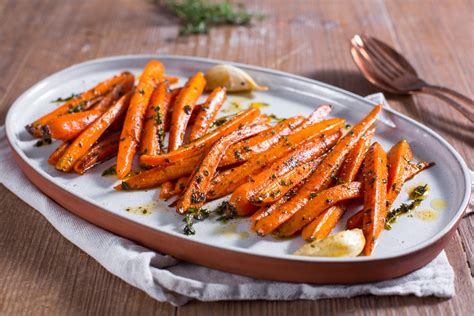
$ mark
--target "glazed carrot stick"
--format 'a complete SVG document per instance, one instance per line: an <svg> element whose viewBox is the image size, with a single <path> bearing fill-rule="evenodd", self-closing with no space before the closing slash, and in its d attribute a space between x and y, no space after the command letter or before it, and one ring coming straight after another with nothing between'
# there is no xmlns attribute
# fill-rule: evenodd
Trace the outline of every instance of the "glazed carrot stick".
<svg viewBox="0 0 474 316"><path fill-rule="evenodd" d="M325 104L319 106L310 114L305 122L298 127L301 128L305 128L313 124L317 123L321 121L329 115L332 110L332 106Z"/></svg>
<svg viewBox="0 0 474 316"><path fill-rule="evenodd" d="M94 110L98 110L102 112L103 113L104 112L115 102L124 94L128 92L132 89L133 89L134 84L134 80L127 80L125 81L120 83L113 87L110 92L109 92L96 104L91 108ZM132 79L134 78L129 78Z"/></svg>
<svg viewBox="0 0 474 316"><path fill-rule="evenodd" d="M178 179L175 184L174 189L170 194L172 196L179 195L185 190L187 182L188 182L189 178L189 176L185 176Z"/></svg>
<svg viewBox="0 0 474 316"><path fill-rule="evenodd" d="M248 204L261 205L258 195L260 191L282 176L290 172L296 168L301 164L303 164L312 159L318 158L332 147L336 143L340 136L340 131L330 136L322 135L316 140L301 144L292 151L276 161L269 167L257 174L252 176L252 180L239 186L232 195L228 205L235 206L237 215L248 215L247 210L257 209L255 207L247 206ZM272 199L269 203L275 202L277 196L282 197L290 188L281 187L284 192L278 192L275 196L266 198ZM302 179L295 178L295 181L301 181Z"/></svg>
<svg viewBox="0 0 474 316"><path fill-rule="evenodd" d="M346 209L344 203L338 203L327 209L317 217L309 224L303 229L302 234L302 238L307 241L320 240L324 239L330 234L332 230L337 224L344 213Z"/></svg>
<svg viewBox="0 0 474 316"><path fill-rule="evenodd" d="M139 151L141 155L145 154L152 155L157 155L164 150L165 125L167 124L167 115L170 103L169 83L165 80L160 83L151 96L145 116Z"/></svg>
<svg viewBox="0 0 474 316"><path fill-rule="evenodd" d="M362 196L362 184L359 182L351 182L346 184L341 184L322 191L318 194L309 200L305 207L301 208L298 212L278 228L277 235L287 237L292 236L300 230L328 208L341 201L356 198ZM259 223L269 217L268 216L261 219ZM258 229L256 233L259 233Z"/></svg>
<svg viewBox="0 0 474 316"><path fill-rule="evenodd" d="M50 136L55 139L65 140L69 140L74 138L78 135L88 126L98 118L102 115L101 110L91 110L80 112L63 115L49 122L46 126L48 130Z"/></svg>
<svg viewBox="0 0 474 316"><path fill-rule="evenodd" d="M410 162L410 165L408 169L406 170L407 172L406 180L410 180L411 179L415 176L422 171L427 169L435 165L435 163L433 162L428 162L422 161L424 162L420 162L416 163Z"/></svg>
<svg viewBox="0 0 474 316"><path fill-rule="evenodd" d="M181 161L169 164L170 165L156 167L143 171L136 175L126 179L120 184L113 188L118 191L139 190L153 188L157 187L168 181L171 181L179 178L183 176L190 175L198 165L201 159L201 156L195 156L185 160Z"/></svg>
<svg viewBox="0 0 474 316"><path fill-rule="evenodd" d="M206 81L202 72L198 72L187 82L178 95L173 105L173 111L171 120L169 140L168 150L173 151L181 147L184 140L185 131L188 124L189 118L195 106L197 100L203 92L206 82Z"/></svg>
<svg viewBox="0 0 474 316"><path fill-rule="evenodd" d="M120 132L116 132L106 135L104 135L89 149L87 153L77 160L77 161L74 165L74 171L78 174L83 174L87 171L95 166L112 158L117 155L120 137Z"/></svg>
<svg viewBox="0 0 474 316"><path fill-rule="evenodd" d="M35 137L41 137L46 136L44 133L43 127L52 120L62 115L75 112L78 112L86 109L95 103L95 99L107 93L117 84L125 82L134 81L134 76L128 72L124 72L98 84L93 88L84 92L68 101L51 112L38 119L26 127L27 131Z"/></svg>
<svg viewBox="0 0 474 316"><path fill-rule="evenodd" d="M387 190L387 156L384 150L378 143L374 143L369 150L364 161L363 175L364 183L364 213L362 230L366 239L366 242L363 253L367 256L371 254L374 250L376 241L384 227L387 210L386 202Z"/></svg>
<svg viewBox="0 0 474 316"><path fill-rule="evenodd" d="M160 199L165 200L169 199L170 198L174 195L173 193L175 185L172 181L168 181L162 184L160 191L160 196L159 194Z"/></svg>
<svg viewBox="0 0 474 316"><path fill-rule="evenodd" d="M65 141L61 143L54 152L50 155L48 159L48 163L51 165L56 165L56 164L61 156L62 156L71 142L69 141Z"/></svg>
<svg viewBox="0 0 474 316"><path fill-rule="evenodd" d="M191 130L190 137L190 141L193 141L201 137L206 134L211 124L214 120L217 114L224 103L226 98L226 88L215 88L208 97L204 104L200 106L200 110L197 115Z"/></svg>
<svg viewBox="0 0 474 316"><path fill-rule="evenodd" d="M123 96L99 118L90 125L73 141L56 165L56 169L65 172L70 172L77 160L87 153L88 151L105 131L128 107L131 95L131 91Z"/></svg>
<svg viewBox="0 0 474 316"><path fill-rule="evenodd" d="M333 206L324 211L323 213L318 216L308 225L302 230L302 238L306 240L321 240L328 236L339 220L342 216L346 208L342 203ZM343 183L353 182L362 164L364 158L369 147L375 132L375 129L371 129L364 135L361 138L353 149L348 154L339 172L338 182Z"/></svg>
<svg viewBox="0 0 474 316"><path fill-rule="evenodd" d="M311 196L318 193L328 185L340 167L347 155L375 121L376 117L381 110L381 106L378 105L348 133L342 138L338 142L318 166L315 171L302 188L287 202L277 208L271 206L267 211L268 215L262 218L256 223L255 227L259 235L265 235L271 233L274 229L282 224L289 219L303 207L307 204Z"/></svg>
<svg viewBox="0 0 474 316"><path fill-rule="evenodd" d="M166 163L179 161L194 156L200 156L210 148L215 141L224 136L233 132L243 125L252 122L260 115L260 111L254 108L241 112L233 118L212 132L207 134L199 139L183 146L177 150L156 156L146 155L141 156L141 162L149 166L155 166Z"/></svg>
<svg viewBox="0 0 474 316"><path fill-rule="evenodd" d="M291 133L300 124L306 119L300 116L296 116L294 117L288 118L265 131L253 137L233 145L227 150L221 162L221 166L229 165L245 161L259 153L263 152L279 141L282 137Z"/></svg>
<svg viewBox="0 0 474 316"><path fill-rule="evenodd" d="M296 187L300 182L309 177L317 166L321 161L321 158L316 158L298 166L294 169L287 173L277 178L273 181L268 184L260 191L256 194L250 198L250 202L255 205L259 205L272 204L278 200L289 191Z"/></svg>
<svg viewBox="0 0 474 316"><path fill-rule="evenodd" d="M121 143L120 141L117 162L117 175L119 179L121 179L128 175L132 167L132 161L140 141L144 115L153 91L159 82L163 78L164 66L158 61L152 59L145 67L135 91L131 99L127 112L121 135Z"/></svg>
<svg viewBox="0 0 474 316"><path fill-rule="evenodd" d="M213 199L224 196L234 191L238 187L246 182L251 181L251 176L258 173L289 152L296 148L301 142L315 140L323 135L333 135L343 126L345 121L342 119L330 119L312 125L295 133L283 138L276 144L267 150L257 155L253 158L238 166L222 172L212 181L213 186L209 192L209 198Z"/></svg>
<svg viewBox="0 0 474 316"><path fill-rule="evenodd" d="M216 142L202 160L199 166L192 175L182 195L177 203L177 212L183 214L192 209L200 209L204 203L211 184L211 181L215 174L220 161L227 148L236 142L254 135L260 132L267 127L260 125L250 125L221 138L220 140Z"/></svg>

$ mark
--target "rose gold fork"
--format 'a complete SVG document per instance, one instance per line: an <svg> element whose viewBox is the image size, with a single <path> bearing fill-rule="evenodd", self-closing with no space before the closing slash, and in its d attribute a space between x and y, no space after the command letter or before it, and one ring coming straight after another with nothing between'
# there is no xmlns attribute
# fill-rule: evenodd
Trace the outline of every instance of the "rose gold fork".
<svg viewBox="0 0 474 316"><path fill-rule="evenodd" d="M415 70L406 59L397 52L384 43L378 40L373 38L356 35L351 41L352 45L351 53L356 64L368 80L375 85L392 93L407 94L426 93L437 97L452 105L465 116L470 120L474 122L474 104L471 99L449 88L431 85L419 78Z"/></svg>

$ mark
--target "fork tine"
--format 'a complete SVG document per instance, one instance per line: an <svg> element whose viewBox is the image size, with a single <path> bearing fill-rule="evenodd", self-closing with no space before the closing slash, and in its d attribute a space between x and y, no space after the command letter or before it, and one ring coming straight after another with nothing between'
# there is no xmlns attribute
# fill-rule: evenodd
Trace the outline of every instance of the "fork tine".
<svg viewBox="0 0 474 316"><path fill-rule="evenodd" d="M387 62L387 64L391 65L396 72L401 75L408 72L405 69L399 65L401 64L396 60L391 55L386 53L378 44L377 42L372 39L374 38L368 37L366 40L366 46L371 48L374 52L378 52L376 53Z"/></svg>
<svg viewBox="0 0 474 316"><path fill-rule="evenodd" d="M372 56L374 60L377 60L378 64L384 69L392 74L393 74L393 78L398 77L403 74L397 69L397 68L393 66L387 58L381 54L371 45L369 43L367 39L363 38L362 39L364 46L363 46L366 51Z"/></svg>
<svg viewBox="0 0 474 316"><path fill-rule="evenodd" d="M377 73L381 76L385 77L384 81L389 82L396 78L396 75L388 71L387 68L376 59L370 55L369 54L365 48L360 46L353 42L353 46L360 54L366 61L366 63L370 63L375 71Z"/></svg>

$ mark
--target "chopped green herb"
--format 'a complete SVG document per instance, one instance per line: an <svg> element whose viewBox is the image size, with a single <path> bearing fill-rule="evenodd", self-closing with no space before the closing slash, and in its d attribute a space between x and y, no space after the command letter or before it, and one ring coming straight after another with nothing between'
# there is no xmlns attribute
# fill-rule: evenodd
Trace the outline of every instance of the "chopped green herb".
<svg viewBox="0 0 474 316"><path fill-rule="evenodd" d="M317 193L312 192L309 194L309 198L312 199L316 197L317 195Z"/></svg>
<svg viewBox="0 0 474 316"><path fill-rule="evenodd" d="M76 113L82 111L84 107L87 104L84 102L82 102L77 105L69 109L68 112L69 114L74 113Z"/></svg>
<svg viewBox="0 0 474 316"><path fill-rule="evenodd" d="M124 180L121 184L121 186L122 190L126 191L131 189L127 182L125 181Z"/></svg>
<svg viewBox="0 0 474 316"><path fill-rule="evenodd" d="M112 165L112 166L108 168L102 172L102 176L113 176L117 175L116 170L116 165Z"/></svg>
<svg viewBox="0 0 474 316"><path fill-rule="evenodd" d="M180 35L201 34L207 33L212 26L226 25L249 25L254 18L262 19L264 16L260 14L249 13L242 4L237 5L227 2L216 3L205 0L184 0L180 1L174 0L165 0L164 4L168 10L179 18L181 22ZM164 2L154 0L158 3L162 4Z"/></svg>
<svg viewBox="0 0 474 316"><path fill-rule="evenodd" d="M225 201L224 201L216 208L215 213L220 216L216 219L222 223L227 223L227 222L235 217L237 213L235 207L232 206L229 202Z"/></svg>
<svg viewBox="0 0 474 316"><path fill-rule="evenodd" d="M269 116L271 120L272 123L279 123L285 120L285 118L280 118L278 117L274 114L270 114Z"/></svg>
<svg viewBox="0 0 474 316"><path fill-rule="evenodd" d="M46 145L48 145L52 143L52 139L48 137L37 141L34 146L36 147L40 147Z"/></svg>
<svg viewBox="0 0 474 316"><path fill-rule="evenodd" d="M185 105L183 109L184 109L184 112L188 115L190 115L192 111L192 109L190 105Z"/></svg>
<svg viewBox="0 0 474 316"><path fill-rule="evenodd" d="M60 97L56 99L51 101L51 103L56 103L65 102L70 100L74 98L79 96L79 94L75 94L73 93L68 97L62 98Z"/></svg>
<svg viewBox="0 0 474 316"><path fill-rule="evenodd" d="M189 208L184 218L183 219L183 223L184 221L185 225L183 229L183 233L186 235L193 235L195 234L195 230L193 226L194 222L194 221L198 221L203 220L209 217L210 213L211 212L207 209L203 208Z"/></svg>
<svg viewBox="0 0 474 316"><path fill-rule="evenodd" d="M426 185L421 185L414 188L410 193L410 199L416 200L417 199L421 199L421 200L425 199L429 190L428 184L424 184Z"/></svg>

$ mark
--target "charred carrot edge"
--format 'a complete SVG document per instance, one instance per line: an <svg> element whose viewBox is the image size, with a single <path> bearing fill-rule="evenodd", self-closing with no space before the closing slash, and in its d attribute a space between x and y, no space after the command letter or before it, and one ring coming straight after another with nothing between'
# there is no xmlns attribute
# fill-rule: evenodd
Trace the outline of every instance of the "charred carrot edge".
<svg viewBox="0 0 474 316"><path fill-rule="evenodd" d="M75 138L79 134L93 122L102 115L102 111L93 109L87 111L68 114L63 115L49 122L47 126L48 131L50 136L55 139L65 140L69 140Z"/></svg>
<svg viewBox="0 0 474 316"><path fill-rule="evenodd" d="M288 220L278 227L277 235L287 237L291 236L298 232L328 208L341 201L360 197L362 194L362 184L359 182L351 182L349 183L341 184L322 191L317 195L309 200L310 201Z"/></svg>
<svg viewBox="0 0 474 316"><path fill-rule="evenodd" d="M156 156L147 155L143 155L139 158L141 162L149 166L157 166L161 164L180 161L194 156L199 156L209 149L215 141L221 137L231 133L236 130L242 125L253 121L259 116L260 111L253 108L240 113L214 131L209 133L195 141L189 143L174 151Z"/></svg>
<svg viewBox="0 0 474 316"><path fill-rule="evenodd" d="M289 134L300 124L306 119L300 116L296 116L294 117L288 118L265 131L253 137L233 145L227 150L221 162L221 166L229 165L245 161L259 153L260 153L268 149L274 144L278 142L282 137Z"/></svg>
<svg viewBox="0 0 474 316"><path fill-rule="evenodd" d="M69 141L64 141L58 146L54 152L50 155L48 159L48 163L51 165L56 165L56 164L61 156L62 156L71 142Z"/></svg>
<svg viewBox="0 0 474 316"><path fill-rule="evenodd" d="M250 204L260 205L257 196L261 190L269 185L280 177L293 170L300 164L303 164L311 159L318 158L332 147L336 143L340 136L340 132L336 133L328 136L324 135L317 139L300 145L295 149L273 163L270 167L265 169L252 177L252 181L243 184L237 188L230 199L229 204L235 207L238 215L245 215L249 213L243 209L249 210L256 209L245 205ZM283 195L292 188L282 188L285 193L279 192L278 195ZM240 208L235 202L239 202ZM270 201L271 203L278 199ZM296 179L299 181L302 179Z"/></svg>
<svg viewBox="0 0 474 316"><path fill-rule="evenodd" d="M175 185L173 182L169 181L164 183L163 184L161 187L159 196L161 200L166 200L172 197Z"/></svg>
<svg viewBox="0 0 474 316"><path fill-rule="evenodd" d="M65 172L70 172L77 160L87 153L87 152L112 123L116 119L127 109L130 99L131 91L122 97L99 118L86 128L71 144L56 165L56 169Z"/></svg>
<svg viewBox="0 0 474 316"><path fill-rule="evenodd" d="M169 83L166 81L162 81L154 91L151 96L145 116L139 151L141 155L145 154L152 155L157 155L164 150L165 125L167 124L167 115L170 103Z"/></svg>
<svg viewBox="0 0 474 316"><path fill-rule="evenodd" d="M152 60L146 65L131 99L129 108L128 108L121 134L121 140L118 153L116 170L118 178L121 179L127 176L131 170L133 158L136 152L138 144L140 140L143 123L143 119L150 99L153 92L158 83L163 79L164 67L160 61Z"/></svg>
<svg viewBox="0 0 474 316"><path fill-rule="evenodd" d="M374 250L376 241L383 229L387 211L387 207L386 203L388 174L387 167L387 156L380 144L374 143L369 150L364 161L363 175L364 183L364 213L362 230L366 239L366 242L363 253L367 256L371 254Z"/></svg>
<svg viewBox="0 0 474 316"><path fill-rule="evenodd" d="M214 89L208 97L204 104L200 106L200 110L197 115L191 130L190 136L190 140L193 141L201 137L206 134L209 128L226 99L226 89L222 87Z"/></svg>
<svg viewBox="0 0 474 316"><path fill-rule="evenodd" d="M93 88L82 93L78 96L73 98L51 112L43 116L32 123L26 126L27 131L35 137L45 137L43 127L45 126L53 119L65 114L81 111L86 109L94 103L96 98L105 94L111 90L116 85L123 82L134 81L134 76L128 72L124 72L119 75L113 77L98 84Z"/></svg>
<svg viewBox="0 0 474 316"><path fill-rule="evenodd" d="M343 204L337 204L326 210L318 216L308 225L302 230L302 238L306 240L320 240L328 236L339 220L342 216L346 208ZM375 132L375 129L371 129L365 134L361 138L353 149L348 154L339 173L337 180L343 183L353 182L362 164Z"/></svg>
<svg viewBox="0 0 474 316"><path fill-rule="evenodd" d="M187 125L191 114L196 104L197 99L199 98L203 91L206 83L204 76L202 72L198 72L190 79L188 81L177 96L176 100L172 106L173 110L170 127L168 151L173 151L177 149L182 145Z"/></svg>
<svg viewBox="0 0 474 316"><path fill-rule="evenodd" d="M257 134L267 128L265 125L251 125L243 128L223 137L213 145L209 151L202 160L199 166L192 175L183 193L177 203L177 212L183 214L187 212L191 209L200 209L204 203L211 184L211 181L215 174L220 161L222 158L226 149L233 144L241 140Z"/></svg>
<svg viewBox="0 0 474 316"><path fill-rule="evenodd" d="M339 203L334 205L326 210L315 219L303 229L302 234L302 238L307 241L321 240L325 238L330 234L332 230L337 224L342 216L345 212L346 209L343 203Z"/></svg>
<svg viewBox="0 0 474 316"><path fill-rule="evenodd" d="M381 110L381 106L378 105L350 131L342 138L338 142L319 165L313 174L302 188L289 200L284 204L276 208L271 206L267 211L268 215L262 218L256 223L255 227L259 235L265 235L270 233L279 226L288 220L304 206L308 203L310 197L326 187L337 172L347 155L361 138L374 123L378 114Z"/></svg>
<svg viewBox="0 0 474 316"><path fill-rule="evenodd" d="M89 149L87 153L77 160L77 161L74 165L74 171L78 174L83 174L87 171L96 166L116 156L118 151L118 147L120 136L120 132L115 132L115 133L104 135Z"/></svg>
<svg viewBox="0 0 474 316"><path fill-rule="evenodd" d="M341 119L331 119L317 123L281 139L279 142L267 150L257 155L243 164L220 173L213 181L213 186L209 193L209 198L213 199L224 196L232 192L241 185L251 180L251 176L261 171L286 154L291 151L302 142L309 141L319 138L323 134L328 135L333 134L343 126L345 121Z"/></svg>

